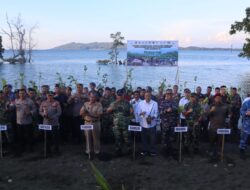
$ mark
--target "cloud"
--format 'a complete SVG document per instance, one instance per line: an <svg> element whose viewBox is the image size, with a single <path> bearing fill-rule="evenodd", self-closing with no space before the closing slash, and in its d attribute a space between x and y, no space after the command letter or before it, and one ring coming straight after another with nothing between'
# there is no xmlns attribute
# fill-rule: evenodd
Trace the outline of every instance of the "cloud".
<svg viewBox="0 0 250 190"><path fill-rule="evenodd" d="M215 47L228 47L232 45L237 48L241 48L246 36L245 34L241 33L234 35L229 34L230 27L227 20L201 20L197 19L195 20L189 20L173 21L170 23L165 23L161 30L161 35L162 39L169 40L178 40L180 46L194 46Z"/></svg>

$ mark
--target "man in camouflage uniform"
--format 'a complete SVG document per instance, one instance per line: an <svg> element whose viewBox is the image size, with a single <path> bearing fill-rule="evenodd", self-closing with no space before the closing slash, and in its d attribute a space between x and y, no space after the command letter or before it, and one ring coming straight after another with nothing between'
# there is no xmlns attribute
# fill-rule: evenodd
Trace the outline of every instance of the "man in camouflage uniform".
<svg viewBox="0 0 250 190"><path fill-rule="evenodd" d="M8 121L7 120L7 109L8 101L4 98L3 91L0 90L0 125L6 125ZM7 136L7 132L2 132L2 135L3 145L5 149L5 146L8 142Z"/></svg>
<svg viewBox="0 0 250 190"><path fill-rule="evenodd" d="M238 129L238 123L240 116L240 110L242 102L241 99L240 95L237 93L237 89L234 87L232 88L231 88L230 105L231 112L230 123L230 128L235 131L239 130Z"/></svg>
<svg viewBox="0 0 250 190"><path fill-rule="evenodd" d="M131 149L131 145L129 137L128 126L130 123L130 115L133 111L128 101L124 100L123 91L118 89L117 94L117 98L115 102L111 103L111 104L107 110L109 113L113 112L113 122L114 126L113 129L115 140L116 150L116 154L119 156L123 154L124 153L128 153Z"/></svg>
<svg viewBox="0 0 250 190"><path fill-rule="evenodd" d="M102 137L105 143L106 142L110 142L112 140L113 136L112 127L113 121L112 115L109 113L107 113L107 110L111 103L115 101L114 97L111 94L111 90L108 86L107 88L106 86L104 94L101 99L100 101L102 105L103 109L103 115L101 119L102 133Z"/></svg>
<svg viewBox="0 0 250 190"><path fill-rule="evenodd" d="M177 86L179 85L174 85L173 88L173 98L178 104L181 98L181 93L178 92L179 87Z"/></svg>
<svg viewBox="0 0 250 190"><path fill-rule="evenodd" d="M4 98L3 91L0 91L0 124L6 124L7 120L6 116L6 112L7 100Z"/></svg>
<svg viewBox="0 0 250 190"><path fill-rule="evenodd" d="M250 133L250 99L249 99L245 101L244 102L242 106L240 111L242 116L242 126L240 140L240 146L239 144L240 151L240 155L242 159L245 159L245 150L247 147L247 143L248 137Z"/></svg>
<svg viewBox="0 0 250 190"><path fill-rule="evenodd" d="M179 117L178 112L178 104L173 98L173 96L172 89L167 89L166 92L165 99L159 107L160 116L161 120L161 131L162 137L161 135L162 144L167 151L171 151L172 147L172 143L174 140L174 127L176 127L177 126Z"/></svg>
<svg viewBox="0 0 250 190"><path fill-rule="evenodd" d="M184 110L183 114L185 115L188 128L188 132L186 133L184 133L184 149L188 154L189 150L190 145L191 146L193 150L194 153L197 153L199 150L199 140L200 130L200 126L199 122L200 122L201 111L201 107L198 102L197 97L195 93L192 93L190 98L190 102L184 106Z"/></svg>

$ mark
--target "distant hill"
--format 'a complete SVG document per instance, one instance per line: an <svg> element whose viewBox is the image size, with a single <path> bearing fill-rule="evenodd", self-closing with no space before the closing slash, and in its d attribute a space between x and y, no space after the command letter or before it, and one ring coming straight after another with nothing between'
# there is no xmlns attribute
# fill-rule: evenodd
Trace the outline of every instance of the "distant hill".
<svg viewBox="0 0 250 190"><path fill-rule="evenodd" d="M54 50L106 50L111 48L112 44L111 42L100 42L84 43L78 43L73 42L69 43L59 46L52 48ZM124 48L125 50L126 46L126 44L124 47L120 47L121 49Z"/></svg>
<svg viewBox="0 0 250 190"><path fill-rule="evenodd" d="M72 42L70 43L69 43L52 48L52 50L107 50L111 48L112 44L112 42L100 42L84 43L80 43ZM213 48L201 47L193 46L190 46L186 47L179 47L180 50L231 50L231 48ZM127 47L126 43L123 47L120 47L120 49L126 49ZM232 49L233 51L237 50L237 51L242 49Z"/></svg>

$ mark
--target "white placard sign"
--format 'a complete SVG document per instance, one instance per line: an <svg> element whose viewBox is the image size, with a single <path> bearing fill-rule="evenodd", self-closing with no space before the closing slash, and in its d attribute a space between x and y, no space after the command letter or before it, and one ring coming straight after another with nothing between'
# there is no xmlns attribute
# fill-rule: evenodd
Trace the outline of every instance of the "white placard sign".
<svg viewBox="0 0 250 190"><path fill-rule="evenodd" d="M217 129L217 134L223 134L221 135L226 134L231 134L231 129L220 128L222 129Z"/></svg>
<svg viewBox="0 0 250 190"><path fill-rule="evenodd" d="M40 130L52 130L52 125L48 125L40 124L39 127Z"/></svg>
<svg viewBox="0 0 250 190"><path fill-rule="evenodd" d="M0 125L0 131L7 131L7 125Z"/></svg>
<svg viewBox="0 0 250 190"><path fill-rule="evenodd" d="M93 125L80 125L80 129L83 130L93 130Z"/></svg>
<svg viewBox="0 0 250 190"><path fill-rule="evenodd" d="M129 125L128 128L129 131L141 132L142 131L142 127L141 126Z"/></svg>
<svg viewBox="0 0 250 190"><path fill-rule="evenodd" d="M178 133L187 132L188 131L188 127L175 127L174 130L177 134Z"/></svg>

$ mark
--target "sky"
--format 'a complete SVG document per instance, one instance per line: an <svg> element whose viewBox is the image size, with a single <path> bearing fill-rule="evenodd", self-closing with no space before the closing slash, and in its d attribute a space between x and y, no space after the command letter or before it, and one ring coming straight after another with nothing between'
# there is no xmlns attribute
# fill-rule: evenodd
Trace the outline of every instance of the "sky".
<svg viewBox="0 0 250 190"><path fill-rule="evenodd" d="M230 25L236 21L241 21L245 16L245 9L250 6L249 0L149 0L0 0L0 28L7 29L6 20L6 13L10 19L16 18L20 13L26 27L28 28L36 24L39 26L34 33L34 38L37 44L36 49L47 49L67 43L72 42L86 43L93 42L111 42L110 34L120 31L126 40L179 40L179 46L185 47L189 46L212 47L216 47L235 48L241 48L245 39L246 35L243 33L231 36L229 35ZM7 37L3 35L3 44L7 50L9 46Z"/></svg>

